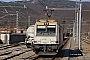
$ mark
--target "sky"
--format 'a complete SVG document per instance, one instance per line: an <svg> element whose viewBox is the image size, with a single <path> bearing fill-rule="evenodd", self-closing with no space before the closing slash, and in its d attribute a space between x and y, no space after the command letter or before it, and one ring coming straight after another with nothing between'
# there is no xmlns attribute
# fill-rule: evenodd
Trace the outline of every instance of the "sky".
<svg viewBox="0 0 90 60"><path fill-rule="evenodd" d="M0 0L1 1L9 2L12 1L23 1L21 0ZM81 0L84 1L89 1L90 3L90 0ZM73 1L77 1L75 0L70 0ZM76 0L78 1L80 0Z"/></svg>

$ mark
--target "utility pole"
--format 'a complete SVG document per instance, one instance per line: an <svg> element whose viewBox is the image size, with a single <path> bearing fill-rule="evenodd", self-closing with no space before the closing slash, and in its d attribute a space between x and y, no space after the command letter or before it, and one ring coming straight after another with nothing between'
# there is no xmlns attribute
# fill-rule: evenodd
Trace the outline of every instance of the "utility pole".
<svg viewBox="0 0 90 60"><path fill-rule="evenodd" d="M79 33L79 3L78 5L77 0L76 1L76 8L78 8L78 10L76 10L76 42L75 40L76 44L79 44L79 37L78 39ZM79 45L78 46L79 48Z"/></svg>
<svg viewBox="0 0 90 60"><path fill-rule="evenodd" d="M30 16L28 16L28 28L30 25Z"/></svg>
<svg viewBox="0 0 90 60"><path fill-rule="evenodd" d="M18 19L19 15L18 17L18 11L16 11L16 32L18 32Z"/></svg>
<svg viewBox="0 0 90 60"><path fill-rule="evenodd" d="M18 20L19 18L18 11L16 11L16 14L8 14L4 16L0 17L2 18L8 15L16 15L16 32L18 32ZM24 4L23 8L22 6L0 6L0 8L6 8L4 7L8 8L6 7L10 8L12 7L17 8L22 8L27 9L27 8ZM8 12L6 9L4 10L7 12Z"/></svg>
<svg viewBox="0 0 90 60"><path fill-rule="evenodd" d="M82 1L80 0L79 7L79 42L78 40L79 44L79 51L81 48L81 43L80 45L81 37L81 15L82 5Z"/></svg>
<svg viewBox="0 0 90 60"><path fill-rule="evenodd" d="M78 31L79 24L78 26L79 22L78 24L79 20L78 22L79 17L78 19L79 15L78 17L78 10L76 14L77 14L76 24L77 22L76 28L77 26L76 31L76 43L79 44L78 42L79 38L78 40L79 33L78 35L79 29Z"/></svg>
<svg viewBox="0 0 90 60"><path fill-rule="evenodd" d="M75 42L76 44L77 42L77 9L76 8L78 8L77 4L77 0L76 1L75 10L75 19L73 29L73 35Z"/></svg>
<svg viewBox="0 0 90 60"><path fill-rule="evenodd" d="M75 41L75 23L74 21L73 30L73 35Z"/></svg>

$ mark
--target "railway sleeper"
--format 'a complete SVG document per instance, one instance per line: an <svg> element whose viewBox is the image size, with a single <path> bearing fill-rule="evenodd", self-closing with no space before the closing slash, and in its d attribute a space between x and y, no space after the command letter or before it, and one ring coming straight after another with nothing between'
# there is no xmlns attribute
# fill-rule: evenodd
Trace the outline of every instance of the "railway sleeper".
<svg viewBox="0 0 90 60"><path fill-rule="evenodd" d="M19 46L19 44L10 44L8 45L2 45L2 48L0 45L0 50L2 50L14 47Z"/></svg>
<svg viewBox="0 0 90 60"><path fill-rule="evenodd" d="M24 50L20 51L17 51L13 52L10 54L2 56L0 56L2 59L2 60L6 60L12 58L16 56L20 56L19 55L29 51L32 51L30 50Z"/></svg>
<svg viewBox="0 0 90 60"><path fill-rule="evenodd" d="M12 53L12 51L7 51L3 52L0 52L0 56L6 55Z"/></svg>
<svg viewBox="0 0 90 60"><path fill-rule="evenodd" d="M21 46L20 48L14 48L15 49L11 48L12 49L2 50L0 51L0 56L7 55L15 51L19 51L22 50ZM24 48L23 48L24 49Z"/></svg>
<svg viewBox="0 0 90 60"><path fill-rule="evenodd" d="M30 52L32 53L27 53L27 55L25 55L21 58L19 59L32 59L32 56L36 55L35 54L35 52Z"/></svg>

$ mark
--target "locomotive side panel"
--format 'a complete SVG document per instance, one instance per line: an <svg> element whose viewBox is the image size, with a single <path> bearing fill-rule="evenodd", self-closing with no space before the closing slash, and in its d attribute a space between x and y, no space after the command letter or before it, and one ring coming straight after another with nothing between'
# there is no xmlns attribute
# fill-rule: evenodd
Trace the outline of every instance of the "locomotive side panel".
<svg viewBox="0 0 90 60"><path fill-rule="evenodd" d="M58 47L59 49L63 44L63 28L62 27L58 25L58 30L57 28L58 33L57 31L57 37L59 42Z"/></svg>

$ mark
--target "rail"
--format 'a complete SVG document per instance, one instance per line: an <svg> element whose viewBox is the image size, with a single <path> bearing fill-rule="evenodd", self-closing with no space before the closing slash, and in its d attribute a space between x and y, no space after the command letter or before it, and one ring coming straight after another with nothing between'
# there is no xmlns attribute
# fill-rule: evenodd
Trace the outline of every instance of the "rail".
<svg viewBox="0 0 90 60"><path fill-rule="evenodd" d="M19 44L8 44L10 45L6 44L1 44L0 47L0 60L8 60L6 59L14 60L27 59L33 59L36 55L32 50L31 48L27 48L25 44L21 43L17 43Z"/></svg>

